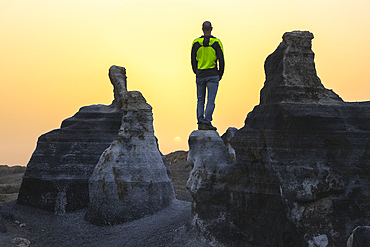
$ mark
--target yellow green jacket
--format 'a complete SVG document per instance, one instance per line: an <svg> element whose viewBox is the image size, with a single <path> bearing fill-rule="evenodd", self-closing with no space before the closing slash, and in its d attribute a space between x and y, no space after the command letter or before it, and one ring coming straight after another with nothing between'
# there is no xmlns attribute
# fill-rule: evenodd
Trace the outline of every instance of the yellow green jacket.
<svg viewBox="0 0 370 247"><path fill-rule="evenodd" d="M211 36L202 36L194 40L192 44L191 55L191 62L193 71L196 75L197 78L201 78L211 76L219 75L221 80L224 72L225 63L224 59L223 46L220 40L216 37L209 35ZM216 65L218 61L218 66Z"/></svg>

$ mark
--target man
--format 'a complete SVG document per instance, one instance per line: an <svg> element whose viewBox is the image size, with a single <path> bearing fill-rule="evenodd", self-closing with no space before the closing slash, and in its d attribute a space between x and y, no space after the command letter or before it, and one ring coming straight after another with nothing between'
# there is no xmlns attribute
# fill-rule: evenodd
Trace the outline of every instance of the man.
<svg viewBox="0 0 370 247"><path fill-rule="evenodd" d="M202 26L202 28L204 35L194 40L192 44L191 57L191 62L193 71L196 75L197 95L197 110L198 130L216 130L218 129L211 124L212 116L215 106L215 98L217 93L219 82L224 74L224 62L223 45L219 39L211 35L213 29L211 24L209 21L205 21ZM207 102L205 112L204 110L206 90L207 92ZM218 61L219 69L217 63Z"/></svg>

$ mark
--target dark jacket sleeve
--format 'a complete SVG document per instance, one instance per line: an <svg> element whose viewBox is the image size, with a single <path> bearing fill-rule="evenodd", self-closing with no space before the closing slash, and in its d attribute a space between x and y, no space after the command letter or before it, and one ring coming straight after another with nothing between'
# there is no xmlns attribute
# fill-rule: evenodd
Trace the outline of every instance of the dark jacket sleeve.
<svg viewBox="0 0 370 247"><path fill-rule="evenodd" d="M223 51L222 50L220 46L218 45L217 44L216 55L219 62L219 68L218 73L219 71L220 81L224 73L225 64Z"/></svg>
<svg viewBox="0 0 370 247"><path fill-rule="evenodd" d="M200 46L199 43L194 43L192 47L191 54L191 61L192 69L195 74L197 73L197 50L198 50Z"/></svg>

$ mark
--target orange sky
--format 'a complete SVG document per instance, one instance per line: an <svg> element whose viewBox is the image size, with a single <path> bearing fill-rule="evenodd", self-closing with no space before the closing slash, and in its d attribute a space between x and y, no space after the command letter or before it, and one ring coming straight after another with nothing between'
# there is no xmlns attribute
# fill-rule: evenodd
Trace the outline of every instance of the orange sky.
<svg viewBox="0 0 370 247"><path fill-rule="evenodd" d="M259 103L259 93L264 81L263 63L267 56L276 49L284 32L296 30L310 30L314 35L313 44L317 72L325 87L332 89L347 101L365 101L370 99L370 72L368 60L370 56L370 0L228 0L94 0L0 0L0 164L17 165L26 165L36 146L37 139L41 134L60 127L60 123L77 112L80 107L93 104L110 104L113 98L112 88L107 75L110 65L126 66L129 90L140 90L153 108L155 133L159 140L160 148L164 154L177 150L188 150L187 137L197 127L195 113L196 102L195 79L190 66L190 52L192 40L201 35L201 23L209 19L214 27L213 34L223 42L226 64L226 68L217 97L213 123L219 130L221 136L230 125L239 128L243 126L246 115Z"/></svg>

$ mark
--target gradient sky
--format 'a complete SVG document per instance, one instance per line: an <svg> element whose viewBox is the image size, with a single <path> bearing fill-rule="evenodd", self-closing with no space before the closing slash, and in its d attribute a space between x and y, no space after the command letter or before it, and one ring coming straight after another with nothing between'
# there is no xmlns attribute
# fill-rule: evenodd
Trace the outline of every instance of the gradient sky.
<svg viewBox="0 0 370 247"><path fill-rule="evenodd" d="M326 88L332 89L346 101L370 101L370 0L205 0L0 0L0 164L17 165L26 165L36 146L37 138L42 134L59 127L62 121L76 113L80 107L95 104L110 104L113 99L113 89L107 74L110 65L126 66L128 79L128 89L141 91L148 102L153 108L155 134L159 140L160 149L165 154L178 150L188 150L187 141L189 134L197 128L195 115L196 101L195 78L190 65L190 50L193 39L201 35L201 23L206 20L211 21L214 27L213 35L221 39L224 47L226 66L224 77L220 83L213 123L221 136L229 126L241 128L248 112L259 103L259 94L265 79L263 65L266 57L276 49L284 32L296 30L308 30L314 34L313 45L317 72Z"/></svg>

